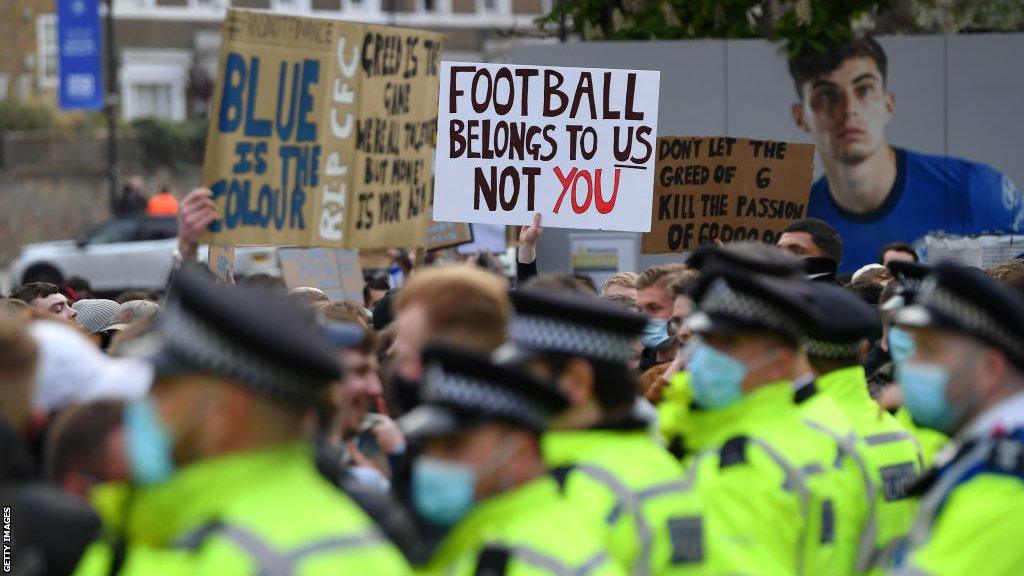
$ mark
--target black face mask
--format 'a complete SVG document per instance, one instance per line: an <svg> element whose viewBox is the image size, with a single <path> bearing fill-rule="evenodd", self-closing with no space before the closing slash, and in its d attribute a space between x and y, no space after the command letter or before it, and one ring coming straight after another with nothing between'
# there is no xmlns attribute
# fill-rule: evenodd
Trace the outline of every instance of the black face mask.
<svg viewBox="0 0 1024 576"><path fill-rule="evenodd" d="M420 404L420 382L403 376L396 371L390 378L391 400L389 403L393 418L408 412Z"/></svg>
<svg viewBox="0 0 1024 576"><path fill-rule="evenodd" d="M652 349L644 348L641 354L638 370L642 374L649 369L665 362L659 361L657 355L657 349Z"/></svg>
<svg viewBox="0 0 1024 576"><path fill-rule="evenodd" d="M808 280L834 280L837 272L839 263L832 259L827 257L811 257L809 258L804 258Z"/></svg>

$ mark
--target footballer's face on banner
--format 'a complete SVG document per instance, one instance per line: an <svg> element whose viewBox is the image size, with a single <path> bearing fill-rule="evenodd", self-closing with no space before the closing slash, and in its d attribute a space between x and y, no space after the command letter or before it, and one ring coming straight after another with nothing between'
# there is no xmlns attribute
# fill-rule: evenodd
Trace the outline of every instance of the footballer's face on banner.
<svg viewBox="0 0 1024 576"><path fill-rule="evenodd" d="M825 156L843 164L859 164L887 144L884 130L894 111L894 96L886 90L881 73L874 61L868 57L855 57L844 61L836 70L805 82L801 88L802 102L793 106L793 113L797 124L800 128L813 135L816 143Z"/></svg>

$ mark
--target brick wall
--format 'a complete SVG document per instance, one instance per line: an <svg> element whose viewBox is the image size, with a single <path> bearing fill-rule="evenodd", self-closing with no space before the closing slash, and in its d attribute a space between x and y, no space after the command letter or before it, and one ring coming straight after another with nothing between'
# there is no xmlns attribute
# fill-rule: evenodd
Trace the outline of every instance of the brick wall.
<svg viewBox="0 0 1024 576"><path fill-rule="evenodd" d="M28 145L24 139L16 143L18 147L34 149L58 161L33 165L25 159L19 165L0 167L0 251L0 267L7 266L23 244L48 240L71 239L109 218L109 191L106 173L105 140L54 140L54 144L44 144L42 137L37 136ZM162 184L170 184L176 196L181 197L200 183L200 171L197 167L183 174L174 174L165 168L147 174L140 165L141 154L132 138L125 138L120 147L122 177L141 175L147 184L147 194L153 194ZM5 141L4 146L9 147L12 143Z"/></svg>
<svg viewBox="0 0 1024 576"><path fill-rule="evenodd" d="M37 90L36 69L37 61L36 27L37 17L42 14L54 14L54 0L0 0L0 36L3 40L0 44L0 75L5 75L9 80L9 92L12 96L18 92L16 86L18 77L24 75L32 79L32 88Z"/></svg>

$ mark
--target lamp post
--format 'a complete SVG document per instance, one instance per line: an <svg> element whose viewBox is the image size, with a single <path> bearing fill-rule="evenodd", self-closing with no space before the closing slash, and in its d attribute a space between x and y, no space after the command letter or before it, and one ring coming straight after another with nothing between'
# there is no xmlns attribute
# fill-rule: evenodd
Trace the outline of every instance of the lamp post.
<svg viewBox="0 0 1024 576"><path fill-rule="evenodd" d="M118 66L115 43L114 20L114 0L105 0L107 10L105 18L105 54L107 70L106 94L104 104L108 130L108 150L107 165L109 185L110 206L112 213L116 211L118 196L118 183L119 177L116 110L119 103Z"/></svg>

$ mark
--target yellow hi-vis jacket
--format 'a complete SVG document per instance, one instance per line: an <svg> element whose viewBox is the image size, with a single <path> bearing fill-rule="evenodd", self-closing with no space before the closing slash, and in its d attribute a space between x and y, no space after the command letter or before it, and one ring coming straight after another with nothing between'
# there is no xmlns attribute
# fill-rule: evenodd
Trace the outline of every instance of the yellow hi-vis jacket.
<svg viewBox="0 0 1024 576"><path fill-rule="evenodd" d="M208 459L182 468L167 483L131 490L122 485L103 485L94 490L93 499L104 519L106 536L87 550L76 571L76 576L107 576L115 565L119 576L197 576L379 574L408 575L411 571L398 550L379 532L371 520L347 497L320 477L314 466L311 448L302 444L291 444Z"/></svg>

